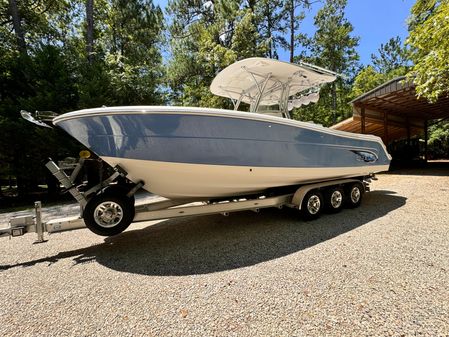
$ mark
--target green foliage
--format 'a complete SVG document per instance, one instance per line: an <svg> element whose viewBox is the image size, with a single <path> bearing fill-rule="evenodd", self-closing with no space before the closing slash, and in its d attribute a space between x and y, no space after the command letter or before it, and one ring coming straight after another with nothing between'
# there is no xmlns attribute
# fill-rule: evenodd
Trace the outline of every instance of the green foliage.
<svg viewBox="0 0 449 337"><path fill-rule="evenodd" d="M305 49L301 55L306 61L331 70L343 75L342 77L338 77L334 83L323 87L320 94L320 99L317 104L311 105L293 113L294 117L303 120L311 120L329 126L347 117L352 113L349 104L351 84L358 62L359 57L355 49L358 44L359 38L352 36L353 28L349 21L345 17L346 0L327 0L319 11L315 17L316 32L312 38L308 37L303 37L303 42Z"/></svg>
<svg viewBox="0 0 449 337"><path fill-rule="evenodd" d="M399 36L392 38L385 44L382 44L378 50L378 55L374 54L371 54L371 58L373 66L377 72L385 74L393 71L401 67L408 67L410 64L410 52L408 48L402 44L401 38Z"/></svg>
<svg viewBox="0 0 449 337"><path fill-rule="evenodd" d="M435 159L440 158L449 158L449 122L444 122L437 123L429 127L429 151Z"/></svg>
<svg viewBox="0 0 449 337"><path fill-rule="evenodd" d="M369 65L369 66L363 68L358 74L355 79L352 87L352 91L351 96L355 98L376 87L380 85L385 82L385 75L376 71L373 66Z"/></svg>
<svg viewBox="0 0 449 337"><path fill-rule="evenodd" d="M411 47L414 65L408 76L413 79L416 86L417 94L426 98L431 102L435 102L439 97L448 96L449 80L449 25L447 24L449 15L449 0L444 0L438 1L418 0L412 8L412 17L410 23L410 33L406 43Z"/></svg>
<svg viewBox="0 0 449 337"><path fill-rule="evenodd" d="M160 8L145 0L113 0L107 9L108 15L104 23L104 33L99 43L105 46L105 62L111 85L114 91L115 104L121 105L128 104L155 104L161 101L160 94L156 90L160 84L163 74L160 50L161 37L163 29L163 16Z"/></svg>
<svg viewBox="0 0 449 337"><path fill-rule="evenodd" d="M345 18L345 9L347 4L347 0L327 0L317 14L314 23L317 30L313 37L305 40L306 53L300 55L314 62L313 63L349 77L353 75L358 64L359 56L355 48L358 46L359 38L352 36L353 28L352 24Z"/></svg>
<svg viewBox="0 0 449 337"><path fill-rule="evenodd" d="M361 69L355 78L350 96L352 100L363 94L388 81L397 77L406 75L410 67L409 51L402 43L400 37L396 37L390 39L386 44L382 44L378 49L377 54L371 54L372 65L369 65Z"/></svg>
<svg viewBox="0 0 449 337"><path fill-rule="evenodd" d="M259 24L258 30L263 42L267 48L267 57L278 59L278 54L277 50L278 46L288 46L284 34L286 31L286 24L285 20L286 14L286 7L288 3L281 0L261 0L257 2L257 6L255 9L256 20Z"/></svg>
<svg viewBox="0 0 449 337"><path fill-rule="evenodd" d="M219 71L239 59L255 56L265 56L268 51L268 45L262 36L258 32L258 17L255 13L256 4L244 1L220 1L216 2L202 1L175 0L169 2L168 11L172 16L173 20L169 28L170 37L171 57L167 69L168 84L172 91L172 102L183 105L203 106L229 108L230 104L227 100L213 96L209 90L210 83Z"/></svg>
<svg viewBox="0 0 449 337"><path fill-rule="evenodd" d="M94 11L94 57L88 61L86 50L86 32L85 1L75 0L40 0L35 2L16 0L19 20L26 45L26 50L20 47L7 0L0 3L0 69L0 133L0 177L12 175L17 178L20 193L29 192L48 175L41 161L50 156L55 159L67 156L76 156L81 148L80 144L69 138L63 131L38 128L22 120L18 112L22 109L30 111L40 110L61 113L77 109L105 105L153 104L162 102L164 98L162 84L163 72L161 49L164 28L162 11L148 0L96 0Z"/></svg>
<svg viewBox="0 0 449 337"><path fill-rule="evenodd" d="M388 81L398 77L406 75L408 68L403 66L393 69L386 73L376 71L373 66L369 65L361 69L357 75L354 80L350 96L352 100L363 94Z"/></svg>
<svg viewBox="0 0 449 337"><path fill-rule="evenodd" d="M0 106L0 128L2 135L0 139L0 166L6 168L1 174L16 176L19 184L19 192L23 193L27 190L31 190L37 183L38 177L45 177L46 173L40 161L49 156L57 157L61 155L67 155L70 150L80 146L69 140L67 136L54 130L43 130L33 126L20 118L18 113L20 109L33 111L37 108L43 110L67 111L75 108L76 92L72 83L71 72L65 63L60 49L56 47L47 45L35 50L35 57L12 55L2 65L0 82L6 85L1 87L0 92L2 99ZM5 67L8 71L4 71Z"/></svg>
<svg viewBox="0 0 449 337"><path fill-rule="evenodd" d="M289 56L289 61L292 62L294 61L296 48L300 46L306 35L300 33L299 30L301 24L305 17L305 10L310 8L311 4L309 0L286 0L282 7L281 14L282 18L285 23L285 27L282 27L283 31L289 30L289 38L281 37L279 40L284 49L289 50L290 58Z"/></svg>

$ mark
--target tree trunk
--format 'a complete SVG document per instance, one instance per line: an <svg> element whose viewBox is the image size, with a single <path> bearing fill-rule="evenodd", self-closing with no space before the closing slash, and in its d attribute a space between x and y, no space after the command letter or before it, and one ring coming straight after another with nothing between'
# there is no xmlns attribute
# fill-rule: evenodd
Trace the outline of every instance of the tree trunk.
<svg viewBox="0 0 449 337"><path fill-rule="evenodd" d="M269 7L269 3L266 3L265 14L266 14L267 22L267 36L269 40L269 47L268 45L269 51L269 57L270 59L273 58L273 51L272 34L271 29L272 31L271 22L271 18L270 16L271 12Z"/></svg>
<svg viewBox="0 0 449 337"><path fill-rule="evenodd" d="M290 9L290 63L293 63L294 56L295 38L295 21L294 23L295 17L295 7L294 0L291 0L290 3L291 8Z"/></svg>
<svg viewBox="0 0 449 337"><path fill-rule="evenodd" d="M86 10L87 32L87 42L86 40L87 57L89 64L92 64L93 60L94 38L94 29L93 14L94 0L86 0Z"/></svg>
<svg viewBox="0 0 449 337"><path fill-rule="evenodd" d="M57 179L47 170L45 178L47 186L47 191L49 199L55 198L59 193L59 183Z"/></svg>
<svg viewBox="0 0 449 337"><path fill-rule="evenodd" d="M248 0L248 8L252 10L251 11L254 13L255 12L255 8L257 1L258 0Z"/></svg>
<svg viewBox="0 0 449 337"><path fill-rule="evenodd" d="M25 39L21 24L21 19L19 9L17 5L17 1L15 0L9 0L9 7L10 13L12 17L13 27L16 37L16 38L18 49L21 54L27 54L27 51Z"/></svg>
<svg viewBox="0 0 449 337"><path fill-rule="evenodd" d="M27 189L26 184L24 180L21 176L16 176L17 188L17 193L19 198L23 198L26 194L27 193Z"/></svg>
<svg viewBox="0 0 449 337"><path fill-rule="evenodd" d="M337 124L336 123L337 117L337 100L336 85L335 80L332 84L332 109L333 125Z"/></svg>

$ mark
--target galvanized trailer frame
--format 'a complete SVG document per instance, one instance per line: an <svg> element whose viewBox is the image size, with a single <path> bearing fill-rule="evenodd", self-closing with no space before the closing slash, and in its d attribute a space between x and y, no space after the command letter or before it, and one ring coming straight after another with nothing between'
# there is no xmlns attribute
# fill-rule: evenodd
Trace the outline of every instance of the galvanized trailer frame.
<svg viewBox="0 0 449 337"><path fill-rule="evenodd" d="M261 195L249 197L237 197L219 201L208 201L200 202L193 200L171 200L167 199L136 206L133 222L137 222L166 219L201 215L220 214L227 215L232 212L250 210L257 212L263 208L275 207L280 208L284 206L301 210L304 198L310 191L318 190L333 186L342 186L355 183L362 183L365 191L369 191L369 183L373 176L359 178L341 179L314 183L298 186L294 193L284 193ZM84 163L82 158L69 177L51 158L45 165L80 205L80 215L76 216L52 219L46 222L42 222L42 205L40 201L35 202L34 214L12 217L6 227L0 229L0 236L18 237L28 233L37 233L37 242L44 242L44 232L49 234L86 228L82 215L84 207L92 196L111 185L118 177L126 177L126 172L119 167L114 168L114 173L109 177L85 192L81 192L74 182ZM127 193L130 197L143 185L142 181L134 185Z"/></svg>

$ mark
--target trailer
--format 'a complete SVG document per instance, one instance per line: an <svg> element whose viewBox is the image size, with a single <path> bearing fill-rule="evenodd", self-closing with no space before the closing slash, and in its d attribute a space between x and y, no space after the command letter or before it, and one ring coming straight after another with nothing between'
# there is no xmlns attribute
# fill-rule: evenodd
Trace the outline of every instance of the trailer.
<svg viewBox="0 0 449 337"><path fill-rule="evenodd" d="M7 225L0 229L0 236L18 237L28 233L36 233L38 242L44 242L44 232L49 234L86 228L99 235L106 236L116 235L122 232L133 222L137 222L203 215L220 214L226 216L232 212L250 210L258 213L260 209L272 207L282 208L287 207L296 209L300 211L304 219L311 220L319 217L322 212L334 213L339 211L345 207L354 208L360 205L364 193L369 191L369 183L375 179L374 175L343 179L313 182L297 186L290 186L277 189L272 189L256 195L237 196L232 198L209 200L196 200L192 199L180 200L163 199L141 205L135 206L134 194L144 185L144 181L132 182L126 178L127 172L119 166L114 167L112 173L105 179L101 178L97 184L90 186L85 183L77 185L77 179L83 167L92 159L80 158L77 164L72 167L70 176L66 171L68 168L57 164L50 158L45 165L69 194L70 193L81 207L79 216L52 219L46 222L42 221L42 205L40 201L35 202L34 214L12 217Z"/></svg>

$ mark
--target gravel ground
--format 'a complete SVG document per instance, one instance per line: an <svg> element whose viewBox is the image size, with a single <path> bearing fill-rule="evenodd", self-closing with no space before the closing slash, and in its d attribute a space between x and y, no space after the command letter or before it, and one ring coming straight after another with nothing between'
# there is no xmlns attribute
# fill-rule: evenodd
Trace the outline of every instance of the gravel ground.
<svg viewBox="0 0 449 337"><path fill-rule="evenodd" d="M0 238L0 336L325 336L449 336L449 169L405 170L383 175L372 186L374 191L366 195L362 207L323 217L313 222L301 222L294 210L263 209L259 214L248 212L233 213L229 217L209 216L135 224L119 236L106 239L92 234L87 229L52 235L45 244L33 244L36 235L29 234L17 239Z"/></svg>

